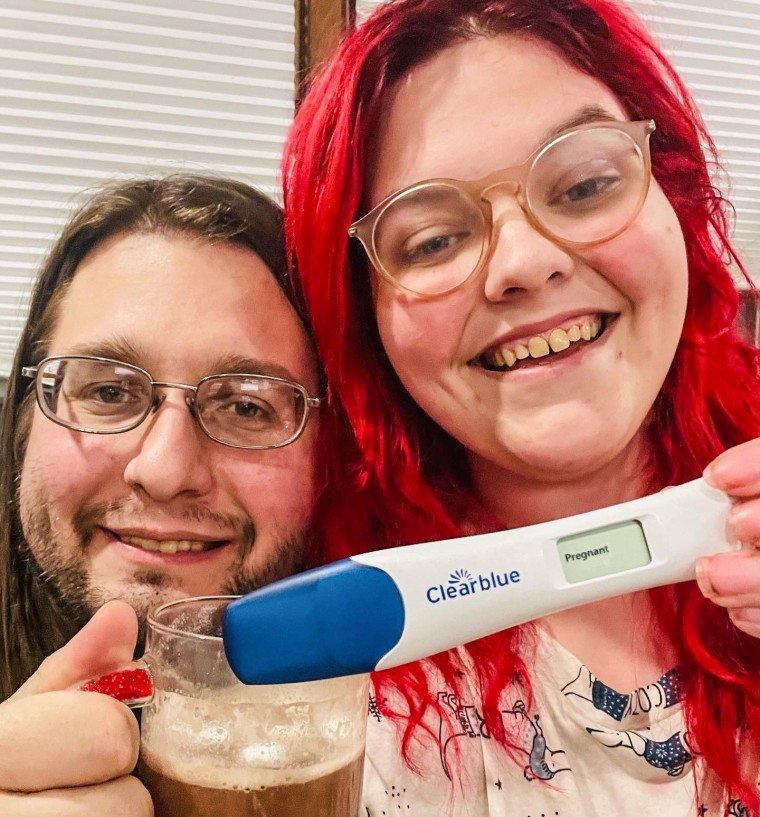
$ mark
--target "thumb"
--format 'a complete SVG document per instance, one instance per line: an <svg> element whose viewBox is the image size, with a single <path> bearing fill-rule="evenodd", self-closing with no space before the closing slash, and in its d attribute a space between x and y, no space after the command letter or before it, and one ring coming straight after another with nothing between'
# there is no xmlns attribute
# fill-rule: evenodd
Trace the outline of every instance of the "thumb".
<svg viewBox="0 0 760 817"><path fill-rule="evenodd" d="M72 688L93 677L118 669L132 660L138 633L137 617L130 605L121 601L110 601L99 609L92 618L68 643L44 660L39 668L15 694L12 698L20 698L39 693Z"/></svg>

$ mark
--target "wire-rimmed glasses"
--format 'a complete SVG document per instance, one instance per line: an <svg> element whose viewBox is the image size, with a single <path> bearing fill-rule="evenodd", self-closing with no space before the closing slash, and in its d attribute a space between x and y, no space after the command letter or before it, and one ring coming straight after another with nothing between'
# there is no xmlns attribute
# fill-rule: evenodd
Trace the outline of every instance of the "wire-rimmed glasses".
<svg viewBox="0 0 760 817"><path fill-rule="evenodd" d="M22 368L22 376L34 378L37 402L44 415L59 425L85 433L114 434L134 429L161 406L166 396L164 390L172 387L186 391L185 401L192 415L207 436L223 445L247 449L265 449L282 447L294 442L303 432L311 409L320 407L322 400L310 396L301 384L282 378L260 374L218 374L205 377L196 385L153 380L148 372L136 366L107 358L92 356L50 356L35 366Z"/></svg>
<svg viewBox="0 0 760 817"><path fill-rule="evenodd" d="M565 132L541 147L521 165L496 172L474 182L442 178L426 180L391 194L349 228L349 236L359 238L374 268L394 286L421 297L439 297L459 287L482 268L488 259L494 231L490 196L502 188L512 188L522 210L535 229L557 243L569 247L587 247L610 240L627 229L639 213L648 193L651 175L649 137L656 127L653 119L634 122L597 122Z"/></svg>

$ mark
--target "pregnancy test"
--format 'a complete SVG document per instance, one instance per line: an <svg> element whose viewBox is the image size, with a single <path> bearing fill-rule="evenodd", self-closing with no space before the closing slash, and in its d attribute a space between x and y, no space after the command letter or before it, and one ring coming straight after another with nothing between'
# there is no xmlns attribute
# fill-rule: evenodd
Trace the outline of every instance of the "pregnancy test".
<svg viewBox="0 0 760 817"><path fill-rule="evenodd" d="M537 618L617 595L693 579L697 558L739 548L727 542L725 527L729 497L700 479L633 501L527 527L365 553L273 583L228 605L223 631L226 656L236 676L247 685L300 682L392 668Z"/></svg>

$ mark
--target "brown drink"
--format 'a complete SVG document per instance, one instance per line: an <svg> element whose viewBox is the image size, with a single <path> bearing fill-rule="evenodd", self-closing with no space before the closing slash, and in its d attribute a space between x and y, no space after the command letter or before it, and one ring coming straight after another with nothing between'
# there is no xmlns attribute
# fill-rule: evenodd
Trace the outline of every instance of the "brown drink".
<svg viewBox="0 0 760 817"><path fill-rule="evenodd" d="M363 755L359 756L347 765L319 777L307 779L277 780L277 774L268 782L256 774L257 786L247 786L239 770L234 770L227 780L220 779L215 786L202 785L167 775L158 762L158 768L152 768L150 756L142 756L139 775L152 795L156 817L353 817L357 814L356 805L359 801L362 783ZM203 782L209 784L215 782L210 778Z"/></svg>
<svg viewBox="0 0 760 817"><path fill-rule="evenodd" d="M156 817L357 817L360 809L368 696L368 676L354 676L307 683L264 686L244 686L232 674L224 653L220 631L222 615L230 598L180 600L159 608L150 616L145 660L153 678L155 694L141 715L141 759L138 773L153 798Z"/></svg>

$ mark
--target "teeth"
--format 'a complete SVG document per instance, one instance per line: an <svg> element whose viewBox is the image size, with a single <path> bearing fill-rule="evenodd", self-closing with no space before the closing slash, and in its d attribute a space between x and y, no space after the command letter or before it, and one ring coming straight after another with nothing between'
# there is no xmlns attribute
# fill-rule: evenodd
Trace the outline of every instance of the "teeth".
<svg viewBox="0 0 760 817"><path fill-rule="evenodd" d="M532 337L525 343L516 343L512 349L505 347L488 352L482 356L482 360L488 367L501 369L510 368L519 360L524 360L530 357L536 359L548 356L552 352L557 353L568 349L571 344L581 340L588 341L598 336L603 326L602 321L597 318L578 325L574 325L567 329L557 328L551 331L547 339L541 336Z"/></svg>
<svg viewBox="0 0 760 817"><path fill-rule="evenodd" d="M142 549L147 551L174 554L180 552L200 552L211 547L214 543L189 540L156 540L133 536L123 536L122 540L128 544Z"/></svg>
<svg viewBox="0 0 760 817"><path fill-rule="evenodd" d="M549 339L549 345L553 352L560 352L570 347L570 341L567 332L561 329L556 329L551 332Z"/></svg>
<svg viewBox="0 0 760 817"><path fill-rule="evenodd" d="M544 338L540 337L534 337L529 340L528 345L528 349L532 358L538 358L546 356L550 354L550 346Z"/></svg>

